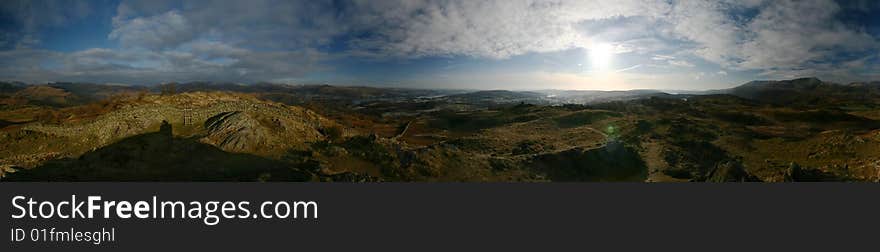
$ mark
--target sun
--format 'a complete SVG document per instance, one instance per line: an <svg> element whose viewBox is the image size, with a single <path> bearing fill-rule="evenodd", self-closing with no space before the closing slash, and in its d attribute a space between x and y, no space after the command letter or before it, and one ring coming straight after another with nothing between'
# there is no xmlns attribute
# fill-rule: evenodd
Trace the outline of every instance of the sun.
<svg viewBox="0 0 880 252"><path fill-rule="evenodd" d="M593 44L589 49L589 56L591 63L591 69L594 71L604 71L608 70L611 65L612 60L614 53L613 51L614 49L610 44L604 43Z"/></svg>

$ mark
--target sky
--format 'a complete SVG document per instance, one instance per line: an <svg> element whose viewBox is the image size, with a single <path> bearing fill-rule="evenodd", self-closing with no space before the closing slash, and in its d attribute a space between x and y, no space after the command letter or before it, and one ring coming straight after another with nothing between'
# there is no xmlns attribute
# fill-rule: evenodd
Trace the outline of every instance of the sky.
<svg viewBox="0 0 880 252"><path fill-rule="evenodd" d="M811 77L842 83L880 79L880 0L736 1L614 0L580 1L556 0L358 0L312 1L228 0L180 1L148 0L38 1L0 0L0 80L39 83L62 81L145 85L169 82L208 81L246 83L269 82L299 84L329 84L420 88L534 90L543 89L616 90L640 89L697 90L728 88L753 80L784 79Z"/></svg>

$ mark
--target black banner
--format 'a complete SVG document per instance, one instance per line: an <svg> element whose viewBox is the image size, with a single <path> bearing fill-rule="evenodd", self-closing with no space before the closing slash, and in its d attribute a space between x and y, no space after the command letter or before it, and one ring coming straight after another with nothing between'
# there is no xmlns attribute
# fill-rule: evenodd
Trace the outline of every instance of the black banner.
<svg viewBox="0 0 880 252"><path fill-rule="evenodd" d="M265 249L306 250L386 250L409 251L432 250L590 250L594 249L685 250L712 251L720 249L781 249L787 251L799 248L833 250L874 246L880 221L879 187L874 184L570 184L522 184L390 183L366 184L269 183L0 183L4 204L6 249L44 251L51 248L93 250L155 251L159 249L204 251L208 249L239 250ZM15 218L27 208L27 199L52 202L85 201L82 215L87 216L88 196L101 196L101 202L144 201L139 207L152 208L153 200L173 202L219 202L215 214L220 214L223 202L249 202L248 216L235 206L235 214L250 218L217 218L216 224L208 225L204 218L155 218L144 211L140 219L129 211L128 219L120 218L114 210L109 210L110 219L103 218L105 209L95 210L93 218L40 218L39 214L48 214L50 207L34 203L36 218ZM310 217L303 217L304 209L299 207L298 218L278 218L288 207L269 205L266 210L271 219L256 215L263 202L315 202ZM82 238L97 233L102 241L70 241L78 231ZM64 205L59 213L68 214L70 206Z"/></svg>

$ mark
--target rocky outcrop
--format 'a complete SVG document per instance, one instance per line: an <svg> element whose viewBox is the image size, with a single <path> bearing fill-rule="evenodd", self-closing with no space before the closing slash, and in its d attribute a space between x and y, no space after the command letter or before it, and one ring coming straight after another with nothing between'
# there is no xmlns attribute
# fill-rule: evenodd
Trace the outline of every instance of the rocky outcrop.
<svg viewBox="0 0 880 252"><path fill-rule="evenodd" d="M210 144L229 152L237 152L263 154L270 154L296 147L305 147L302 143L314 142L323 139L323 135L319 132L318 127L296 117L289 117L253 112L231 111L220 113L206 120L204 126L207 132L206 136L201 138L201 142Z"/></svg>
<svg viewBox="0 0 880 252"><path fill-rule="evenodd" d="M24 130L30 130L68 139L79 146L91 146L95 148L107 145L124 138L156 130L164 120L175 127L187 126L196 127L198 132L203 124L208 134L201 141L220 147L227 151L273 155L277 152L282 152L288 147L318 140L324 136L317 130L334 123L311 111L298 107L262 101L251 97L220 93L187 93L173 96L152 96L139 103L133 103L89 121L75 124L31 124L22 126ZM209 123L205 123L211 118L219 119ZM185 125L184 118L189 122Z"/></svg>
<svg viewBox="0 0 880 252"><path fill-rule="evenodd" d="M725 161L718 164L716 166L710 173L707 178L706 182L760 182L761 180L754 176L748 173L744 168L740 162L731 160L729 161Z"/></svg>

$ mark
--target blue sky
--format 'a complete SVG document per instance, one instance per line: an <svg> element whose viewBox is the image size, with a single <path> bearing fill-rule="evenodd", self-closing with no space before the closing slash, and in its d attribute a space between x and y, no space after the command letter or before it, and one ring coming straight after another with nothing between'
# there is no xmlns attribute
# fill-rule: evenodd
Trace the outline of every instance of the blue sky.
<svg viewBox="0 0 880 252"><path fill-rule="evenodd" d="M510 89L587 89L610 90L633 89L712 89L730 87L755 79L784 79L812 76L835 82L880 80L880 1L859 0L767 1L759 0L729 1L611 0L583 1L553 0L463 0L427 1L416 0L262 1L134 1L120 0L74 1L14 1L0 1L0 79L34 83L68 81L143 85L174 81L317 83L427 88Z"/></svg>

